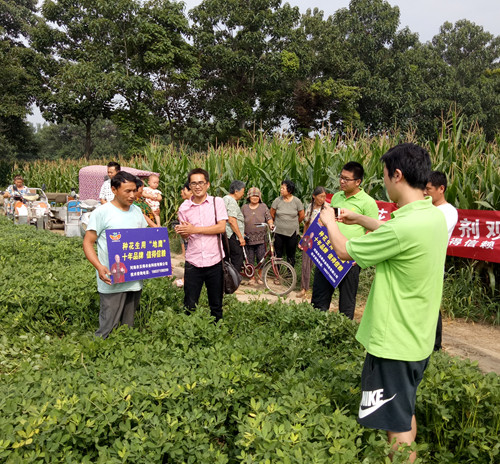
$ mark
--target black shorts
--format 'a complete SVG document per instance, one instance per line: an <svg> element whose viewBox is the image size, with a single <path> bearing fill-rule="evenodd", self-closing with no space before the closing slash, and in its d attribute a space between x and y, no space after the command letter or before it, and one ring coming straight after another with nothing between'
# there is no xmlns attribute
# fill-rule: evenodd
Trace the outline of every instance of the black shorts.
<svg viewBox="0 0 500 464"><path fill-rule="evenodd" d="M406 432L411 430L411 421L415 411L416 392L429 361L429 357L421 361L402 361L379 358L368 353L365 359L361 378L362 394L358 417L358 422L364 427L396 432Z"/></svg>

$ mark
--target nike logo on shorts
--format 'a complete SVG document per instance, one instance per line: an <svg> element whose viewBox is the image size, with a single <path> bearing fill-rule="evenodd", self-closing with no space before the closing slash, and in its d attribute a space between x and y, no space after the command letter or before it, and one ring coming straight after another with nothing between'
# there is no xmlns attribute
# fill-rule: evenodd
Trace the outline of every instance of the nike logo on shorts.
<svg viewBox="0 0 500 464"><path fill-rule="evenodd" d="M363 391L361 403L359 408L358 417L361 419L371 414L388 402L394 399L397 394L395 394L390 398L386 399L382 399L383 393L383 389L372 391ZM362 409L364 407L367 409Z"/></svg>

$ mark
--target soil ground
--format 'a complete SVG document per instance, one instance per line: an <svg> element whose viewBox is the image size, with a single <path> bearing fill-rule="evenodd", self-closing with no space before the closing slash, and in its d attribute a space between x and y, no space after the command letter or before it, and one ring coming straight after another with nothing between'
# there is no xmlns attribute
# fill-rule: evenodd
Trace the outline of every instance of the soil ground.
<svg viewBox="0 0 500 464"><path fill-rule="evenodd" d="M500 327L460 320L443 319L443 350L451 356L457 356L463 359L469 359L477 362L480 369L484 372L494 372L500 375ZM265 299L272 302L277 301L278 297L269 294L263 285L257 286L241 285L235 294L239 301L249 301L255 299ZM174 275L177 279L182 278L184 272L183 267L183 259L181 255L172 255L172 262ZM297 297L294 291L285 297L286 300L295 302L310 301L310 292L305 300ZM355 313L355 320L360 321L364 308L364 301L358 301ZM334 301L331 310L335 312ZM247 283L245 278L243 284Z"/></svg>

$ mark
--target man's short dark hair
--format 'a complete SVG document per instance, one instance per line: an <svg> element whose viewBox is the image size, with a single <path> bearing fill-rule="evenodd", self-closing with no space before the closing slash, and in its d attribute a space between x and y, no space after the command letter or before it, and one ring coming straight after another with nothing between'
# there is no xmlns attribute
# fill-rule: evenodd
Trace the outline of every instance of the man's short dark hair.
<svg viewBox="0 0 500 464"><path fill-rule="evenodd" d="M289 194L293 194L295 190L295 185L293 181L287 179L287 180L282 181L281 185L285 185Z"/></svg>
<svg viewBox="0 0 500 464"><path fill-rule="evenodd" d="M430 174L428 181L430 184L437 188L441 186L444 186L444 191L446 191L447 187L447 179L446 175L442 172L438 171L432 171Z"/></svg>
<svg viewBox="0 0 500 464"><path fill-rule="evenodd" d="M398 168L400 170L409 186L413 188L425 189L431 170L431 162L430 157L427 151L421 147L412 143L403 143L392 148L381 157L381 161L385 163L390 179Z"/></svg>
<svg viewBox="0 0 500 464"><path fill-rule="evenodd" d="M121 167L119 163L112 161L107 164L107 168L109 168L114 167L117 172L121 171Z"/></svg>
<svg viewBox="0 0 500 464"><path fill-rule="evenodd" d="M235 180L230 184L229 193L232 194L233 194L238 191L245 188L245 182L239 180Z"/></svg>
<svg viewBox="0 0 500 464"><path fill-rule="evenodd" d="M191 189L190 185L188 181L186 181L181 189L182 190L187 189L189 192Z"/></svg>
<svg viewBox="0 0 500 464"><path fill-rule="evenodd" d="M113 187L118 190L120 186L124 183L128 182L132 182L137 185L137 177L125 171L119 171L111 180L111 187Z"/></svg>
<svg viewBox="0 0 500 464"><path fill-rule="evenodd" d="M188 177L187 178L189 184L191 181L191 176L197 174L201 174L205 177L205 181L208 182L209 182L209 173L205 170L201 168L194 168L188 173Z"/></svg>
<svg viewBox="0 0 500 464"><path fill-rule="evenodd" d="M357 180L359 179L362 180L364 176L364 170L361 164L357 162L353 161L350 161L343 166L342 170L345 170L353 173L353 178Z"/></svg>

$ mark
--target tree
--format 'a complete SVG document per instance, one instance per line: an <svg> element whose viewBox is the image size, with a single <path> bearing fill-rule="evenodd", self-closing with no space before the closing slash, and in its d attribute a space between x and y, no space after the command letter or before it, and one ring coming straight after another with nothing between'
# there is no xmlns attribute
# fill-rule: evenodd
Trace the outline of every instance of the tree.
<svg viewBox="0 0 500 464"><path fill-rule="evenodd" d="M190 48L182 36L187 29L187 20L182 13L182 5L163 0L115 0L105 1L83 0L51 0L45 2L42 9L46 22L38 28L36 45L47 57L44 68L45 90L41 103L49 120L84 124L86 128L85 156L89 158L93 148L91 138L92 126L98 118L113 118L130 142L138 146L162 130L161 112L172 102L170 98L175 92L177 84L186 82L195 68L195 60L190 57Z"/></svg>
<svg viewBox="0 0 500 464"><path fill-rule="evenodd" d="M357 126L359 122L359 114L356 109L361 93L358 87L350 85L345 76L345 69L351 67L349 56L344 55L342 42L338 27L333 22L331 17L323 20L323 12L315 8L312 12L310 8L301 19L300 29L295 34L295 41L299 44L296 48L300 63L300 76L295 83L289 108L286 114L294 131L306 136L311 131L317 131L323 128L334 130Z"/></svg>
<svg viewBox="0 0 500 464"><path fill-rule="evenodd" d="M464 116L469 123L477 122L483 127L490 138L494 137L500 128L500 37L487 32L481 27L467 20L460 20L453 24L446 22L441 26L440 31L432 40L432 47L442 60L449 76L446 82L438 78L434 84L436 91L441 94L449 108L453 103Z"/></svg>
<svg viewBox="0 0 500 464"><path fill-rule="evenodd" d="M292 91L296 73L300 66L291 38L300 18L299 10L286 4L282 8L280 0L206 0L189 12L193 21L192 32L194 47L198 52L201 68L200 80L195 83L190 102L195 112L192 117L212 127L212 142L243 136L246 130L257 129L269 130L279 125L284 113L286 98Z"/></svg>
<svg viewBox="0 0 500 464"><path fill-rule="evenodd" d="M35 22L36 0L0 0L0 80L1 84L0 89L0 155L3 159L30 158L36 156L36 146L33 140L33 130L25 120L38 91L36 55L29 47L30 31Z"/></svg>
<svg viewBox="0 0 500 464"><path fill-rule="evenodd" d="M39 148L39 158L54 160L63 159L73 159L81 157L81 148L86 137L86 129L81 125L75 125L65 122L57 124L46 124L38 129L35 135L36 142ZM109 120L98 119L92 126L92 139L94 146L93 156L97 157L110 159L114 158L118 155L123 155L127 153L127 146L123 139L122 135L114 123Z"/></svg>
<svg viewBox="0 0 500 464"><path fill-rule="evenodd" d="M399 23L399 7L393 7L385 0L352 0L348 9L339 9L334 16L334 24L338 28L342 41L343 54L348 56L343 62L347 64L343 70L343 75L350 84L360 88L362 93L358 108L363 124L376 130L383 130L395 125L405 129L412 124L415 111L415 105L421 92L425 90L421 76L413 61L414 50L420 46L417 35L413 33L407 28L398 31Z"/></svg>

